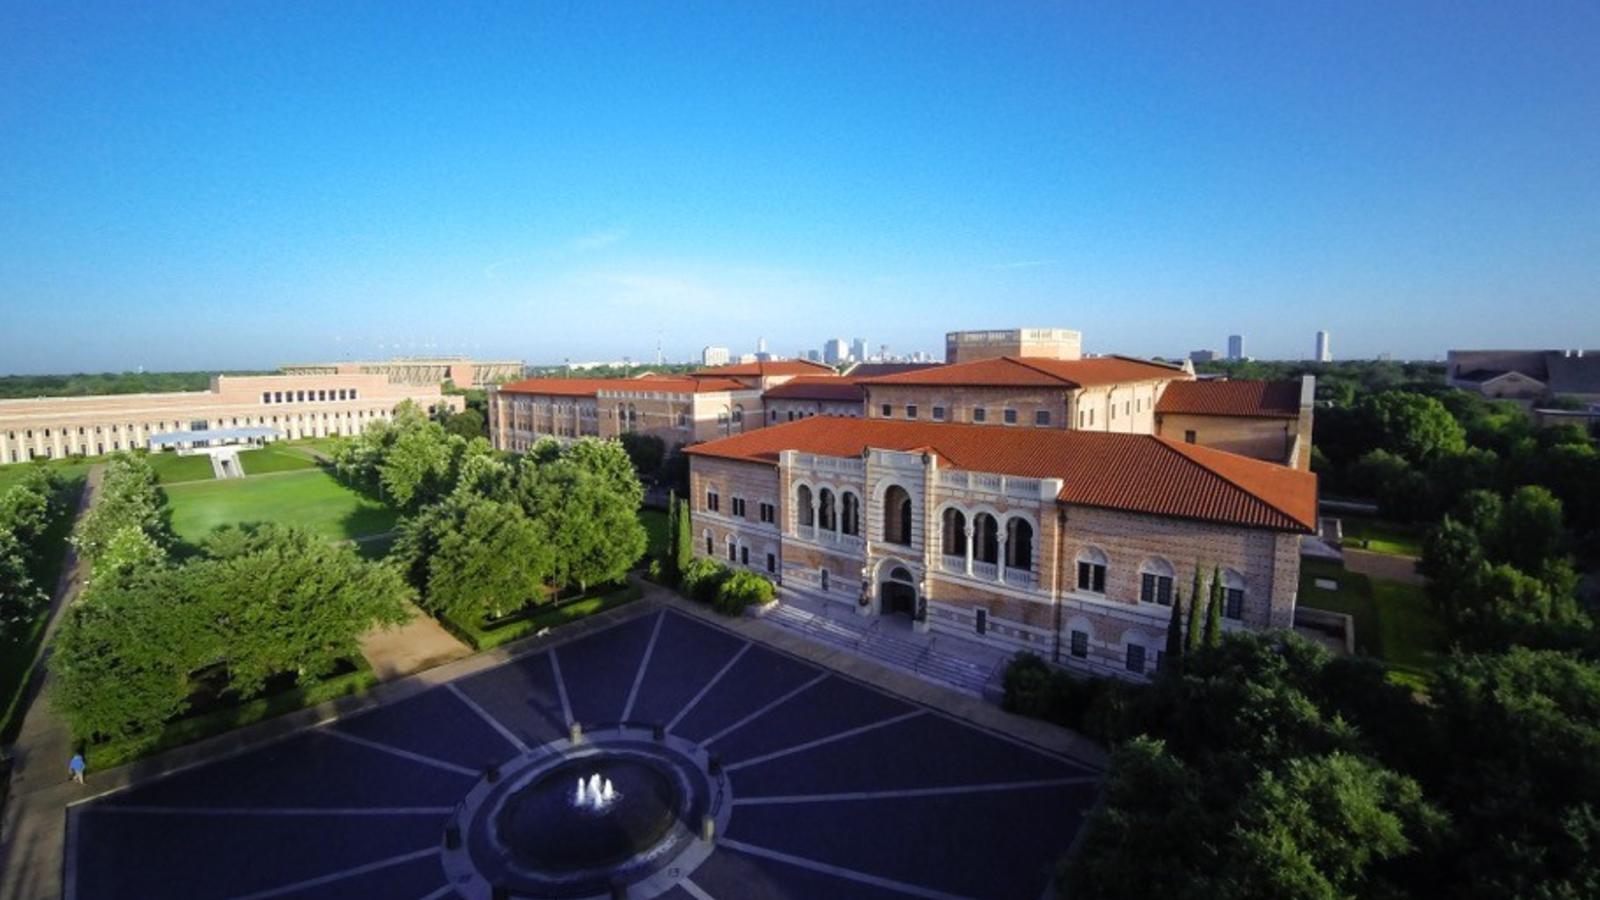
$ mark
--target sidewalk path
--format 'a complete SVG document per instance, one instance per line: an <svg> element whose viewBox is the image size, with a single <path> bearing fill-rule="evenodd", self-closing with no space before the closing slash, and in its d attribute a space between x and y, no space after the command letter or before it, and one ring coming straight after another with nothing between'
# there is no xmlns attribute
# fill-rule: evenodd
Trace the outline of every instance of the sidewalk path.
<svg viewBox="0 0 1600 900"><path fill-rule="evenodd" d="M1392 581L1410 585L1421 586L1425 584L1425 579L1417 570L1417 557L1378 553L1346 547L1343 552L1345 568L1349 571L1367 575L1373 579Z"/></svg>

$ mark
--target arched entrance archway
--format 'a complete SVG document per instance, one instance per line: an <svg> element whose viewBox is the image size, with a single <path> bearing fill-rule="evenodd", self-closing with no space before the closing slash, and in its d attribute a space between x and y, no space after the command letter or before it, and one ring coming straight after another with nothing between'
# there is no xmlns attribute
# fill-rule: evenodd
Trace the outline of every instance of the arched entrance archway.
<svg viewBox="0 0 1600 900"><path fill-rule="evenodd" d="M901 614L914 618L916 609L917 589L911 572L903 566L896 566L889 569L880 584L881 612L886 615L891 614Z"/></svg>

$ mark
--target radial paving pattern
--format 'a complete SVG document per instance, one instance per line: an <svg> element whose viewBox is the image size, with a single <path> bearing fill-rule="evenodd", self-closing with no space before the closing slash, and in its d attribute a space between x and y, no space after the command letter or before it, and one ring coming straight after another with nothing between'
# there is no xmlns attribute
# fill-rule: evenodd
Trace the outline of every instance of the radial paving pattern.
<svg viewBox="0 0 1600 900"><path fill-rule="evenodd" d="M1097 790L1098 773L1082 764L1031 748L673 612L662 610L328 726L74 807L69 814L68 898L455 898L441 862L443 828L490 763L501 765L566 734L573 719L592 729L622 721L658 725L715 753L725 768L734 808L714 852L662 897L678 900L769 898L1040 897L1053 862L1069 844Z"/></svg>

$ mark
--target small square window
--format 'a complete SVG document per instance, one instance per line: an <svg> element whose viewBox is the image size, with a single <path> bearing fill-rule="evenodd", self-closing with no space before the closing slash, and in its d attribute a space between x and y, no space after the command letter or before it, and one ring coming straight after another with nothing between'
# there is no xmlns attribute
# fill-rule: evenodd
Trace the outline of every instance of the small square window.
<svg viewBox="0 0 1600 900"><path fill-rule="evenodd" d="M916 419L918 414L918 407L914 404L909 404L905 406L905 417L908 419Z"/></svg>
<svg viewBox="0 0 1600 900"><path fill-rule="evenodd" d="M1184 433L1184 439L1186 443L1195 444L1197 440L1197 434L1195 430L1186 430Z"/></svg>
<svg viewBox="0 0 1600 900"><path fill-rule="evenodd" d="M1126 655L1126 669L1131 672L1143 674L1145 668L1145 648L1138 645L1128 645Z"/></svg>
<svg viewBox="0 0 1600 900"><path fill-rule="evenodd" d="M982 423L986 421L986 409L982 407L975 407L972 411L972 421L976 423Z"/></svg>
<svg viewBox="0 0 1600 900"><path fill-rule="evenodd" d="M946 416L945 406L933 406L931 409L931 414L934 421L944 421Z"/></svg>
<svg viewBox="0 0 1600 900"><path fill-rule="evenodd" d="M1003 411L1003 420L1005 424L1016 424L1018 416L1017 415L1017 410L1008 408Z"/></svg>
<svg viewBox="0 0 1600 900"><path fill-rule="evenodd" d="M1049 427L1051 417L1049 410L1038 410L1035 414L1035 425L1041 427Z"/></svg>
<svg viewBox="0 0 1600 900"><path fill-rule="evenodd" d="M881 416L887 418L892 416L892 405L888 403L881 404Z"/></svg>

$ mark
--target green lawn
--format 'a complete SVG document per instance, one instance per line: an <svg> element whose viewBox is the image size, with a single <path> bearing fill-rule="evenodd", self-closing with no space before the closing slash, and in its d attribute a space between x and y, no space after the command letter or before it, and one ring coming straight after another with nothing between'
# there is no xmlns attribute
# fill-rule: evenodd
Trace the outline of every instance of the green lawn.
<svg viewBox="0 0 1600 900"><path fill-rule="evenodd" d="M213 479L214 475L210 457L202 454L184 456L174 452L150 453L148 460L160 484L170 484Z"/></svg>
<svg viewBox="0 0 1600 900"><path fill-rule="evenodd" d="M93 464L103 461L104 457L87 458L81 457L70 457L65 459L40 462L32 462L0 465L0 494L22 480L32 466L47 466L51 471L65 479L82 479Z"/></svg>
<svg viewBox="0 0 1600 900"><path fill-rule="evenodd" d="M1393 555L1421 556L1421 536L1413 527L1381 520L1352 517L1344 517L1342 523L1345 546Z"/></svg>
<svg viewBox="0 0 1600 900"><path fill-rule="evenodd" d="M639 599L643 595L637 586L630 584L597 587L592 594L574 599L537 611L533 615L504 624L497 628L485 628L479 623L459 622L448 617L441 617L440 622L447 630L476 650L487 650L526 636L532 635L545 628L554 628Z"/></svg>
<svg viewBox="0 0 1600 900"><path fill-rule="evenodd" d="M1314 560L1302 560L1299 602L1308 607L1352 615L1355 623L1357 652L1379 658L1406 683L1418 683L1439 664L1443 653L1444 640L1442 628L1434 616L1422 588L1390 581L1374 580L1363 574L1353 573L1334 563ZM1331 591L1315 586L1316 578L1332 579L1338 583L1338 590Z"/></svg>
<svg viewBox="0 0 1600 900"><path fill-rule="evenodd" d="M639 518L647 533L647 559L657 559L661 557L671 537L668 533L668 514L664 511L649 509L640 509Z"/></svg>
<svg viewBox="0 0 1600 900"><path fill-rule="evenodd" d="M279 472L304 470L318 467L314 457L295 448L274 444L262 448L243 451L239 453L239 459L242 470L246 476L251 476Z"/></svg>
<svg viewBox="0 0 1600 900"><path fill-rule="evenodd" d="M219 525L268 522L300 526L331 539L340 540L387 532L393 528L398 514L377 501L345 486L320 468L268 477L228 479L172 485L165 488L172 512L172 525L179 538L193 545Z"/></svg>

